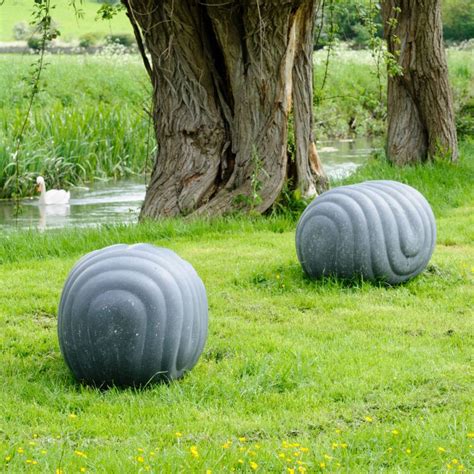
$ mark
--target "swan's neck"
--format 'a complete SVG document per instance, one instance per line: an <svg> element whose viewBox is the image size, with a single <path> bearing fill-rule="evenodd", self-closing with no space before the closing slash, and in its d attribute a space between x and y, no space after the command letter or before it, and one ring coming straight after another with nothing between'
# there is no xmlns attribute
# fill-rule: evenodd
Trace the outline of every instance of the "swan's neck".
<svg viewBox="0 0 474 474"><path fill-rule="evenodd" d="M39 198L40 202L44 202L45 200L46 188L44 183L43 183L41 184L40 185L40 196Z"/></svg>

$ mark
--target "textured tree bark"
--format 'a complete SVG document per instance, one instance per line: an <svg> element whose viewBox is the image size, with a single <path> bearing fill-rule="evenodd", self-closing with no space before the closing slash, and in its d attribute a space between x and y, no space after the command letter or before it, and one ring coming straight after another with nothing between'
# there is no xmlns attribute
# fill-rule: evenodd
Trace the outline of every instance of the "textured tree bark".
<svg viewBox="0 0 474 474"><path fill-rule="evenodd" d="M388 124L387 153L390 160L397 165L420 162L439 156L455 161L458 155L457 140L451 89L449 84L447 62L442 37L441 0L383 0L382 5L382 15L384 22L384 31L389 51L397 61L403 72L399 75L389 75L388 84Z"/></svg>
<svg viewBox="0 0 474 474"><path fill-rule="evenodd" d="M304 194L312 194L326 186L325 176L315 150L312 134L312 30L317 0L210 0L203 2L196 0L123 0L133 22L138 26L151 58L151 72L154 89L154 124L159 149L142 210L142 217L151 217L196 214L221 214L237 209L252 209L262 213L271 206L279 194L287 176L287 151L288 119L293 105L297 148L297 183Z"/></svg>

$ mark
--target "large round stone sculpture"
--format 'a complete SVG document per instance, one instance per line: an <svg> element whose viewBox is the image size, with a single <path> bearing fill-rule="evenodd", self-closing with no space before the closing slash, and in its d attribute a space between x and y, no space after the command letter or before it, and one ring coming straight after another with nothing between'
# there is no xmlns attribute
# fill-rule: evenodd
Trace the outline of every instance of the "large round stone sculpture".
<svg viewBox="0 0 474 474"><path fill-rule="evenodd" d="M68 277L61 296L58 318L58 333L61 351L70 369L78 380L98 386L143 386L159 380L172 380L180 377L195 365L203 349L207 336L208 310L205 287L193 267L170 250L146 244L129 245L119 244L89 253L77 262Z"/></svg>
<svg viewBox="0 0 474 474"><path fill-rule="evenodd" d="M344 278L360 277L374 281L384 281L390 284L401 283L419 274L428 264L434 249L436 237L436 226L433 213L426 199L415 189L407 185L393 181L369 181L359 184L339 187L326 192L317 197L306 209L299 220L296 233L296 246L298 258L305 272L311 277L334 276Z"/></svg>

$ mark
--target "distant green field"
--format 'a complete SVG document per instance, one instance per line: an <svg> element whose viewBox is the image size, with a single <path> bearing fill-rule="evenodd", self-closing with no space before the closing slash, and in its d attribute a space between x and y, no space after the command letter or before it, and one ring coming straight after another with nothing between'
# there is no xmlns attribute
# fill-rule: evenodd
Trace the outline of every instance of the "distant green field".
<svg viewBox="0 0 474 474"><path fill-rule="evenodd" d="M97 11L101 5L96 1L90 0L83 0L82 5L80 7L84 14L83 18L77 19L73 10L68 1L62 0L52 3L56 5L52 13L52 17L59 26L61 33L61 38L66 41L70 41L88 33L94 33L103 36L110 34L128 33L132 33L132 29L124 13L119 14L111 21L95 20ZM14 25L20 22L30 22L33 0L5 0L4 4L0 8L0 41L14 41L13 30Z"/></svg>

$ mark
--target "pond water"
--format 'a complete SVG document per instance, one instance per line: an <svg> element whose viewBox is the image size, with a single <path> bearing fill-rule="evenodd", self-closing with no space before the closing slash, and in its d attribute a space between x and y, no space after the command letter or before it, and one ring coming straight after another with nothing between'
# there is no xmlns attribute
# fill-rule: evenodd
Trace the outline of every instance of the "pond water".
<svg viewBox="0 0 474 474"><path fill-rule="evenodd" d="M48 229L75 226L94 226L102 224L123 224L136 222L145 193L144 179L113 182L96 182L89 188L72 188L71 193L71 200L69 205L38 206L38 199L26 199L21 202L20 212L16 212L15 204L10 201L0 201L0 233L17 229L35 229L42 231ZM345 177L366 161L370 154L381 147L366 139L326 141L317 142L318 151L327 174L332 178Z"/></svg>

